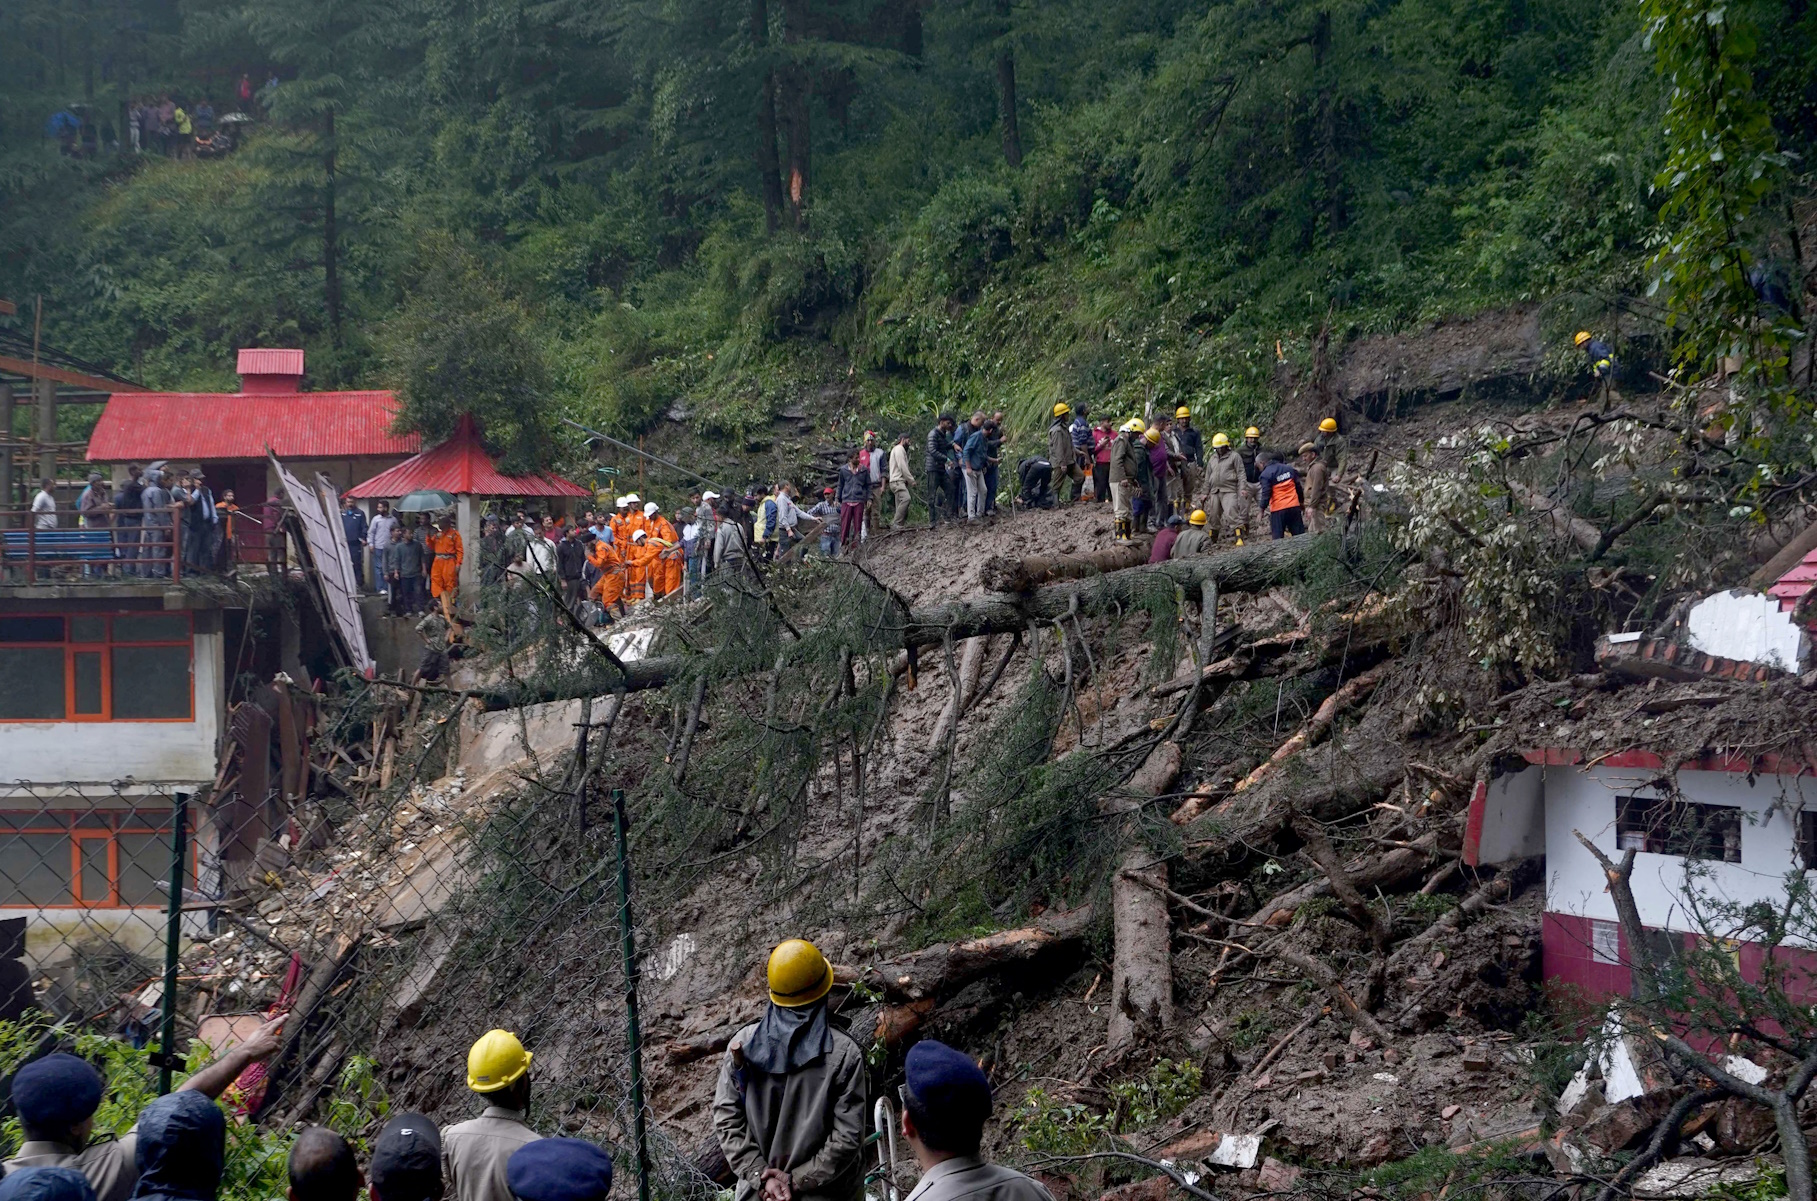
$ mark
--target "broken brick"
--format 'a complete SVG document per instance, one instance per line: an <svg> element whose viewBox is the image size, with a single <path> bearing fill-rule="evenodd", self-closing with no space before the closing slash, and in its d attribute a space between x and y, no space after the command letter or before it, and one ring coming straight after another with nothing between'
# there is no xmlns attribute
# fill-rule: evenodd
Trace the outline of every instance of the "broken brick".
<svg viewBox="0 0 1817 1201"><path fill-rule="evenodd" d="M1605 1154L1612 1154L1630 1146L1653 1128L1656 1120L1627 1101L1603 1106L1590 1115L1578 1134L1587 1143Z"/></svg>
<svg viewBox="0 0 1817 1201"><path fill-rule="evenodd" d="M1491 1069L1492 1062L1487 1051L1480 1048L1473 1047L1465 1050L1462 1057L1462 1069L1469 1072L1485 1072Z"/></svg>
<svg viewBox="0 0 1817 1201"><path fill-rule="evenodd" d="M1159 1158L1176 1161L1202 1159L1211 1153L1219 1144L1223 1136L1219 1131L1200 1131L1185 1136L1166 1146L1159 1153Z"/></svg>
<svg viewBox="0 0 1817 1201"><path fill-rule="evenodd" d="M1441 1120L1450 1120L1460 1112L1462 1107L1457 1104L1446 1105L1441 1112Z"/></svg>
<svg viewBox="0 0 1817 1201"><path fill-rule="evenodd" d="M1324 1068L1328 1071L1335 1071L1343 1060L1340 1053L1334 1050L1326 1050L1320 1058Z"/></svg>
<svg viewBox="0 0 1817 1201"><path fill-rule="evenodd" d="M1398 1064L1402 1058L1400 1053L1396 1048L1390 1047L1383 1050L1383 1057L1385 1063L1392 1064Z"/></svg>

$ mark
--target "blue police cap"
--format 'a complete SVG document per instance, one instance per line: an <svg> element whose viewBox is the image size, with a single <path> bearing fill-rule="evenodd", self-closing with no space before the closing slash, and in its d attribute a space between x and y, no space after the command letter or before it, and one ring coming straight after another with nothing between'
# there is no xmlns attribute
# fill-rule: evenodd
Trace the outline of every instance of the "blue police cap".
<svg viewBox="0 0 1817 1201"><path fill-rule="evenodd" d="M905 1083L917 1103L926 1110L971 1118L980 1122L990 1115L992 1104L991 1090L987 1076L972 1058L949 1046L935 1040L923 1040L910 1049L905 1062Z"/></svg>
<svg viewBox="0 0 1817 1201"><path fill-rule="evenodd" d="M608 1153L591 1143L575 1138L545 1138L526 1144L512 1154L507 1164L506 1174L509 1190L521 1201L601 1201L609 1192L612 1181L612 1164Z"/></svg>
<svg viewBox="0 0 1817 1201"><path fill-rule="evenodd" d="M12 1101L23 1123L40 1132L61 1130L78 1124L97 1110L103 1093L102 1075L85 1060L66 1053L53 1053L22 1066L15 1074L11 1088Z"/></svg>
<svg viewBox="0 0 1817 1201"><path fill-rule="evenodd" d="M96 1201L96 1193L82 1173L72 1168L57 1166L22 1168L8 1173L0 1184L0 1201Z"/></svg>

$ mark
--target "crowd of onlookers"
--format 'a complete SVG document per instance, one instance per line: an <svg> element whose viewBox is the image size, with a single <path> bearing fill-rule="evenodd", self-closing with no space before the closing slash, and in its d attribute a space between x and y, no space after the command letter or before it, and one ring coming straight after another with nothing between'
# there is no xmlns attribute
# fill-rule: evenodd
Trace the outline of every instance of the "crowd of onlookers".
<svg viewBox="0 0 1817 1201"><path fill-rule="evenodd" d="M274 75L262 90L256 89L249 74L242 73L221 113L207 94L191 98L179 93L165 92L131 98L126 107L124 136L111 119L99 119L92 104L70 104L48 117L44 132L58 143L62 155L91 159L105 147L115 152L153 153L175 158L205 157L230 150L232 142L222 125L251 118L261 94L267 95L279 83Z"/></svg>
<svg viewBox="0 0 1817 1201"><path fill-rule="evenodd" d="M8 548L8 558L19 559L30 548L40 560L82 563L82 572L91 576L170 578L177 567L180 573L227 571L239 558L247 531L259 532L254 541L264 544L263 531L278 529L282 506L269 501L256 516L240 509L231 488L215 494L201 468L171 467L161 463L146 468L130 463L116 486L98 471L91 471L71 513L58 507L54 481L42 478L30 504L31 539L16 539ZM74 542L48 535L72 527L89 533Z"/></svg>

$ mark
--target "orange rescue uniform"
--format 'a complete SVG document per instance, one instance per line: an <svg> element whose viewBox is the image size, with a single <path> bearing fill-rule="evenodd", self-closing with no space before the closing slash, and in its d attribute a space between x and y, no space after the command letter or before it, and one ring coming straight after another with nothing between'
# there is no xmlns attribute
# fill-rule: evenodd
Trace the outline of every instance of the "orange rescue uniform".
<svg viewBox="0 0 1817 1201"><path fill-rule="evenodd" d="M650 568L656 561L656 548L651 546L646 541L633 541L623 553L625 568L625 600L634 604L646 599L646 586L650 577Z"/></svg>
<svg viewBox="0 0 1817 1201"><path fill-rule="evenodd" d="M459 568L463 560L463 545L459 534L452 530L433 532L426 542L433 558L430 574L430 592L433 597L439 598L445 594L455 592L458 586Z"/></svg>
<svg viewBox="0 0 1817 1201"><path fill-rule="evenodd" d="M601 573L592 590L594 598L603 606L608 606L620 600L625 590L625 574L624 563L614 546L601 539L595 541L589 554L590 563Z"/></svg>
<svg viewBox="0 0 1817 1201"><path fill-rule="evenodd" d="M657 543L658 558L651 571L651 582L654 593L658 596L666 595L680 587L682 571L682 552L678 535L670 522L659 514L649 519L648 540Z"/></svg>

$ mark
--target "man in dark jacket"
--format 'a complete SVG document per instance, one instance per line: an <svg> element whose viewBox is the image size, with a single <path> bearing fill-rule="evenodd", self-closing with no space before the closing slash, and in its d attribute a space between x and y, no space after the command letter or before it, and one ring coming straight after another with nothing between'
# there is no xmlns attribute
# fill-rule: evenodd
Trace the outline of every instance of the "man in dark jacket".
<svg viewBox="0 0 1817 1201"><path fill-rule="evenodd" d="M344 500L340 517L353 571L353 576L356 588L364 590L365 585L363 566L364 549L367 541L368 521L365 515L350 497Z"/></svg>
<svg viewBox="0 0 1817 1201"><path fill-rule="evenodd" d="M135 560L139 558L140 529L143 515L142 502L144 487L141 468L136 464L129 464L126 470L126 478L112 496L113 520L116 557L126 560ZM138 575L137 569L127 568L129 574Z"/></svg>
<svg viewBox="0 0 1817 1201"><path fill-rule="evenodd" d="M953 469L953 441L956 419L952 414L941 414L927 436L924 457L924 471L929 489L930 527L937 525L943 509L948 520L956 520L958 516L958 502Z"/></svg>
<svg viewBox="0 0 1817 1201"><path fill-rule="evenodd" d="M1261 464L1256 490L1257 505L1269 515L1272 539L1279 540L1287 535L1303 535L1305 531L1303 515L1304 489L1300 473L1291 465L1276 458L1275 452L1264 450L1258 457Z"/></svg>
<svg viewBox="0 0 1817 1201"><path fill-rule="evenodd" d="M870 482L868 470L862 465L859 451L852 451L847 464L839 469L836 498L840 506L839 538L843 548L855 554L860 542L863 526L864 509L870 494Z"/></svg>
<svg viewBox="0 0 1817 1201"><path fill-rule="evenodd" d="M587 562L586 548L580 538L581 526L570 526L556 547L557 575L561 585L563 601L571 607L577 607L585 595L585 570Z"/></svg>
<svg viewBox="0 0 1817 1201"><path fill-rule="evenodd" d="M225 1146L225 1118L217 1104L199 1092L185 1090L157 1098L141 1112L137 1126L136 1162L140 1174L131 1201L216 1201L223 1170Z"/></svg>

